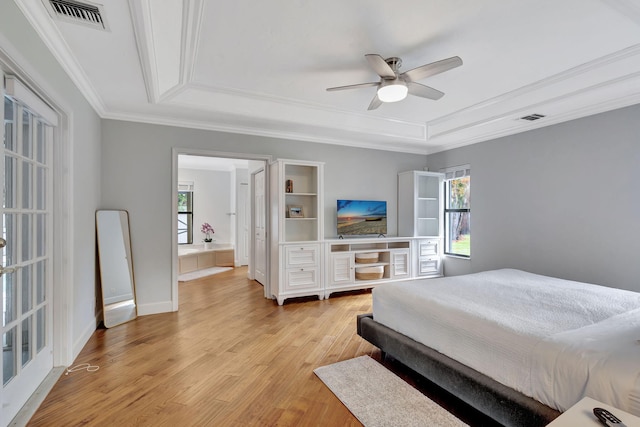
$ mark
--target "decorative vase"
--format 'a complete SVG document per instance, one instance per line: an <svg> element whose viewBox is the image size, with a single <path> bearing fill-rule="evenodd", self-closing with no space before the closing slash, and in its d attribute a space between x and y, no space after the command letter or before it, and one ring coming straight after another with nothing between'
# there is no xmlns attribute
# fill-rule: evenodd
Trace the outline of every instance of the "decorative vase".
<svg viewBox="0 0 640 427"><path fill-rule="evenodd" d="M205 250L209 250L213 249L213 242L204 242L204 248Z"/></svg>

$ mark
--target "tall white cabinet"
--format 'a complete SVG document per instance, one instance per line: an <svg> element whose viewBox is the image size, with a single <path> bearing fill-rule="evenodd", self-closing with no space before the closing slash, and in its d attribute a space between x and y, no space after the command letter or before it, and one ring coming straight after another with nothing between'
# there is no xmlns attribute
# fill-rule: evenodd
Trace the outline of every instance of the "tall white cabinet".
<svg viewBox="0 0 640 427"><path fill-rule="evenodd" d="M413 237L414 269L416 277L434 277L443 275L442 260L442 250L444 231L443 212L444 208L443 191L444 174L424 171L406 171L398 174L398 235L406 237Z"/></svg>
<svg viewBox="0 0 640 427"><path fill-rule="evenodd" d="M317 295L320 299L324 298L322 241L324 237L323 200L323 174L324 164L317 162L279 159L270 165L272 209L271 216L272 233L271 244L271 291L281 306L286 298L313 295Z"/></svg>

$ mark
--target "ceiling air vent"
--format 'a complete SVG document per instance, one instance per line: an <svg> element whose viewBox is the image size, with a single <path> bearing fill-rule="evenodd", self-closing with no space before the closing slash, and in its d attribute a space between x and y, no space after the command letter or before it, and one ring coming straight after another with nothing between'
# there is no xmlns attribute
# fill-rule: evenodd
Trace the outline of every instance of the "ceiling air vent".
<svg viewBox="0 0 640 427"><path fill-rule="evenodd" d="M67 22L77 23L104 30L109 30L104 18L104 13L102 5L70 0L47 0L45 3L50 14L55 19Z"/></svg>
<svg viewBox="0 0 640 427"><path fill-rule="evenodd" d="M519 119L521 120L534 121L545 117L545 115L539 114L529 114L531 115L524 116Z"/></svg>

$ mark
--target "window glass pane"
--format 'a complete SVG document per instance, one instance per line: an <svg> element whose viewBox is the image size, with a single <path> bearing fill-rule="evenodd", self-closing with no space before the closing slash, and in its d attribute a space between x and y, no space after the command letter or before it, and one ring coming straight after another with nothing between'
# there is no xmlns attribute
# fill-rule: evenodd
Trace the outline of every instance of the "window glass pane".
<svg viewBox="0 0 640 427"><path fill-rule="evenodd" d="M178 244L192 244L192 214L178 214Z"/></svg>
<svg viewBox="0 0 640 427"><path fill-rule="evenodd" d="M178 212L192 212L192 192L179 192L178 195Z"/></svg>
<svg viewBox="0 0 640 427"><path fill-rule="evenodd" d="M5 188L3 202L5 208L13 208L17 207L17 159L9 156L5 156Z"/></svg>
<svg viewBox="0 0 640 427"><path fill-rule="evenodd" d="M32 164L24 161L22 163L22 208L27 209L32 208L32 186L33 166Z"/></svg>
<svg viewBox="0 0 640 427"><path fill-rule="evenodd" d="M448 194L447 207L450 209L470 209L470 177L461 177L463 178L449 180L448 185L449 189Z"/></svg>
<svg viewBox="0 0 640 427"><path fill-rule="evenodd" d="M193 216L192 212L193 206L193 193L190 191L178 192L178 244L189 244L193 243L193 229L192 224Z"/></svg>
<svg viewBox="0 0 640 427"><path fill-rule="evenodd" d="M445 253L449 254L470 257L470 170L461 169L452 173L453 178L446 180L446 189L445 222L446 226Z"/></svg>
<svg viewBox="0 0 640 427"><path fill-rule="evenodd" d="M3 264L5 267L13 265L17 263L17 241L18 243L16 222L17 220L17 214L3 214L3 221L4 225L3 234L3 238L8 242L6 247L4 249L4 262Z"/></svg>
<svg viewBox="0 0 640 427"><path fill-rule="evenodd" d="M46 343L46 306L41 308L37 312L36 320L37 324L36 329L37 331L36 348L37 353L41 351L45 347Z"/></svg>
<svg viewBox="0 0 640 427"><path fill-rule="evenodd" d="M37 237L36 246L36 257L41 257L45 255L46 251L46 218L47 218L45 214L37 214L36 217L36 239Z"/></svg>
<svg viewBox="0 0 640 427"><path fill-rule="evenodd" d="M447 212L448 235L447 238L448 245L447 252L451 254L466 256L470 256L470 212Z"/></svg>
<svg viewBox="0 0 640 427"><path fill-rule="evenodd" d="M47 178L46 173L47 169L43 167L37 167L36 172L36 209L41 210L46 210L46 187L47 183L46 178Z"/></svg>
<svg viewBox="0 0 640 427"><path fill-rule="evenodd" d="M46 276L47 272L46 267L46 261L42 260L44 261L39 261L36 265L36 304L40 304L45 301L46 295Z"/></svg>
<svg viewBox="0 0 640 427"><path fill-rule="evenodd" d="M5 97L4 100L4 109L5 113L4 122L4 127L5 131L4 138L4 145L5 149L12 151L16 151L15 145L15 135L14 131L15 127L15 114L14 103L10 99Z"/></svg>
<svg viewBox="0 0 640 427"><path fill-rule="evenodd" d="M16 326L3 334L2 342L3 356L3 385L6 385L16 374L17 365L16 364L17 357L16 352Z"/></svg>
<svg viewBox="0 0 640 427"><path fill-rule="evenodd" d="M46 148L45 139L46 125L42 122L38 120L37 127L36 155L36 159L39 163L46 164Z"/></svg>
<svg viewBox="0 0 640 427"><path fill-rule="evenodd" d="M32 157L33 148L32 133L32 116L28 110L24 110L22 115L23 119L22 127L23 131L22 136L22 153L25 157L30 158Z"/></svg>
<svg viewBox="0 0 640 427"><path fill-rule="evenodd" d="M21 235L22 233L21 240L22 247L21 254L22 256L21 261L28 261L32 259L32 216L28 214L22 214L21 217L22 222Z"/></svg>
<svg viewBox="0 0 640 427"><path fill-rule="evenodd" d="M2 325L4 326L16 319L17 301L16 272L11 273L6 273L2 275L3 293L3 320Z"/></svg>
<svg viewBox="0 0 640 427"><path fill-rule="evenodd" d="M32 265L28 265L21 269L21 273L22 295L21 294L22 301L21 305L23 314L31 310L33 306L32 285Z"/></svg>
<svg viewBox="0 0 640 427"><path fill-rule="evenodd" d="M32 320L33 316L30 316L22 321L22 360L22 366L25 366L32 358L31 344L32 340Z"/></svg>

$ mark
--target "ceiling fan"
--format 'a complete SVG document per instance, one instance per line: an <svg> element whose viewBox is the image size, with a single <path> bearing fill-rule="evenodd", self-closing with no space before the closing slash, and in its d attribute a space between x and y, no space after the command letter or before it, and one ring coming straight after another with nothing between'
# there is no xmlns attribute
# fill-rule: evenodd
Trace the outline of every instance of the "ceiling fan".
<svg viewBox="0 0 640 427"><path fill-rule="evenodd" d="M380 81L327 88L326 91L334 91L376 86L378 90L367 110L377 109L384 102L396 102L405 98L409 94L434 100L440 99L444 93L428 86L415 82L417 81L449 70L459 66L463 63L460 57L456 56L424 65L402 73L398 71L403 62L397 57L383 58L377 54L366 54L365 56L369 64L380 77Z"/></svg>

